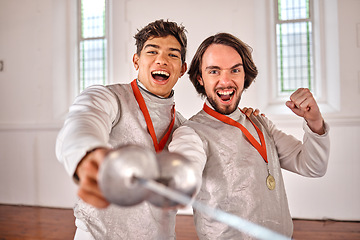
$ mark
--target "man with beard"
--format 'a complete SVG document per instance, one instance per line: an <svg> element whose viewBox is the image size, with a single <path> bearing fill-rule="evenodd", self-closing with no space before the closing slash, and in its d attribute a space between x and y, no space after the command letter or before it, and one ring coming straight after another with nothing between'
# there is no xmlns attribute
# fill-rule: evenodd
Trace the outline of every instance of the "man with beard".
<svg viewBox="0 0 360 240"><path fill-rule="evenodd" d="M285 104L297 115L304 118L304 136L303 143L292 136L286 134L277 129L273 123L264 116L253 116L247 117L238 107L244 89L248 88L256 77L258 72L251 55L251 48L233 35L225 33L219 33L204 40L198 49L191 63L189 71L190 78L198 93L206 98L204 108L174 132L172 141L169 146L169 151L178 151L194 161L198 162L198 171L202 171L202 186L195 199L210 206L238 216L287 236L292 237L293 226L288 206L282 175L281 168L308 177L320 177L325 174L329 155L329 127L324 121L315 99L309 90L302 88L295 91ZM218 222L195 210L194 215L197 232L200 239L249 239L251 238L226 225Z"/></svg>

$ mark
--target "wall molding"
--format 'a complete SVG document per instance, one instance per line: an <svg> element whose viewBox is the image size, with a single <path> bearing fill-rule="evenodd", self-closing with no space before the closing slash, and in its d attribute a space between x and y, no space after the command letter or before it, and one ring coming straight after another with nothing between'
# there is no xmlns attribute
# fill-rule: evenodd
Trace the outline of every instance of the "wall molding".
<svg viewBox="0 0 360 240"><path fill-rule="evenodd" d="M14 131L18 132L24 131L22 132L51 131L60 131L63 125L63 122L56 123L39 123L35 124L29 123L4 123L0 124L0 132L5 132ZM324 116L326 122L332 126L336 127L349 126L360 126L360 116L349 116L345 117L333 116ZM298 126L303 121L300 117L294 116L278 116L280 115L269 116L265 115L273 122L280 125L285 126L293 127L294 126Z"/></svg>
<svg viewBox="0 0 360 240"><path fill-rule="evenodd" d="M330 126L331 127L335 127L354 126L360 126L360 116L327 116L326 114L322 114L325 120ZM277 125L284 127L298 127L303 121L303 119L299 117L294 115L294 114L290 116L291 115L268 115L264 115L269 118L271 121Z"/></svg>
<svg viewBox="0 0 360 240"><path fill-rule="evenodd" d="M35 124L29 123L2 123L4 124L0 124L0 132L19 131L27 132L32 131L60 131L63 125L63 123L39 123Z"/></svg>

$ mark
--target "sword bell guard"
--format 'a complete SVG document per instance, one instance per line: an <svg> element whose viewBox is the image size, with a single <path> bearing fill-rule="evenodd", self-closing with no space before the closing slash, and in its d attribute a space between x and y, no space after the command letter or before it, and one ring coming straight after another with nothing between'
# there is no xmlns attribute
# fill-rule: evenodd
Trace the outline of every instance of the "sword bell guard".
<svg viewBox="0 0 360 240"><path fill-rule="evenodd" d="M160 170L160 178L154 180L158 182L163 184L169 188L176 191L186 195L192 197L196 190L197 185L197 181L195 173L190 161L182 155L177 153L174 153L166 151L162 151L161 153L157 154L157 159ZM155 193L151 193L147 201L154 205L158 207L172 207L177 206L180 204L165 197Z"/></svg>
<svg viewBox="0 0 360 240"><path fill-rule="evenodd" d="M156 179L159 175L159 171L155 153L143 147L132 145L125 145L117 148L109 152L106 156L104 162L100 165L98 181L100 189L107 200L112 203L122 206L131 206L136 205L142 202L150 195L150 191L142 186L136 179L135 177L139 177L147 179Z"/></svg>

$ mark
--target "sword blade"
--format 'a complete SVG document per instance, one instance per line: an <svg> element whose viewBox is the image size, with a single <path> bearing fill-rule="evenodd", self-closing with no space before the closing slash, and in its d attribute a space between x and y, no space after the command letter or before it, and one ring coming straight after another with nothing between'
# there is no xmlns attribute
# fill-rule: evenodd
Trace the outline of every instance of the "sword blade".
<svg viewBox="0 0 360 240"><path fill-rule="evenodd" d="M292 238L289 238L276 232L264 227L251 222L232 214L223 211L215 208L212 208L192 199L186 195L173 190L155 181L142 178L137 178L140 184L151 191L177 202L185 206L191 204L193 208L209 216L218 221L226 224L236 229L249 235L257 238L263 240L289 240Z"/></svg>

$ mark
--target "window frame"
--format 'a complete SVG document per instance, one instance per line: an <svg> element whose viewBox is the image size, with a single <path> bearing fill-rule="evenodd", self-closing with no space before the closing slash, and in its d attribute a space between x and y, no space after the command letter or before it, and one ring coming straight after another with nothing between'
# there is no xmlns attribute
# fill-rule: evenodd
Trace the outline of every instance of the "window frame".
<svg viewBox="0 0 360 240"><path fill-rule="evenodd" d="M331 0L322 0L313 0L313 27L314 77L316 80L312 92L323 114L324 113L334 113L340 111L340 88L339 37L337 6L337 0ZM265 59L262 52L257 53L262 57L256 60L260 65L258 78L262 85L251 91L256 91L255 95L263 97L257 97L257 104L259 108L270 116L278 121L293 119L293 113L283 104L288 100L290 95L282 96L277 96L277 57L276 40L275 9L276 3L267 0L265 5L261 5L266 16L264 20L266 23L264 28L259 27L258 34L265 38L258 42L263 45L258 46L258 50L267 52ZM285 114L291 118L284 118ZM265 23L259 21L259 25Z"/></svg>
<svg viewBox="0 0 360 240"><path fill-rule="evenodd" d="M101 40L99 39L105 40L106 44L105 55L105 61L104 78L105 78L103 82L98 84L105 84L103 85L109 84L110 62L110 41L109 32L110 14L109 16L110 10L110 5L109 0L105 0L105 29L104 36L100 37L95 37L83 38L82 33L82 11L81 4L82 0L77 0L77 23L78 21L77 28L77 72L75 88L76 94L77 94L84 90L86 87L83 86L81 76L81 45L83 41L90 40Z"/></svg>
<svg viewBox="0 0 360 240"><path fill-rule="evenodd" d="M282 20L279 19L279 0L275 0L274 3L274 20L275 38L275 42L274 42L276 50L276 80L277 78L276 84L277 88L276 89L276 97L286 96L284 97L289 96L294 90L284 90L283 86L286 79L280 79L279 72L278 68L281 68L278 63L279 59L278 52L279 50L277 44L278 40L277 36L277 26L282 24L305 23L310 23L311 27L310 31L311 35L310 43L308 43L308 53L312 52L312 55L307 55L308 61L312 62L312 65L306 71L310 72L307 80L308 82L308 88L317 95L316 87L316 81L317 81L315 72L316 72L315 66L316 54L314 44L314 13L313 0L307 0L309 5L309 17L305 18L301 18Z"/></svg>

